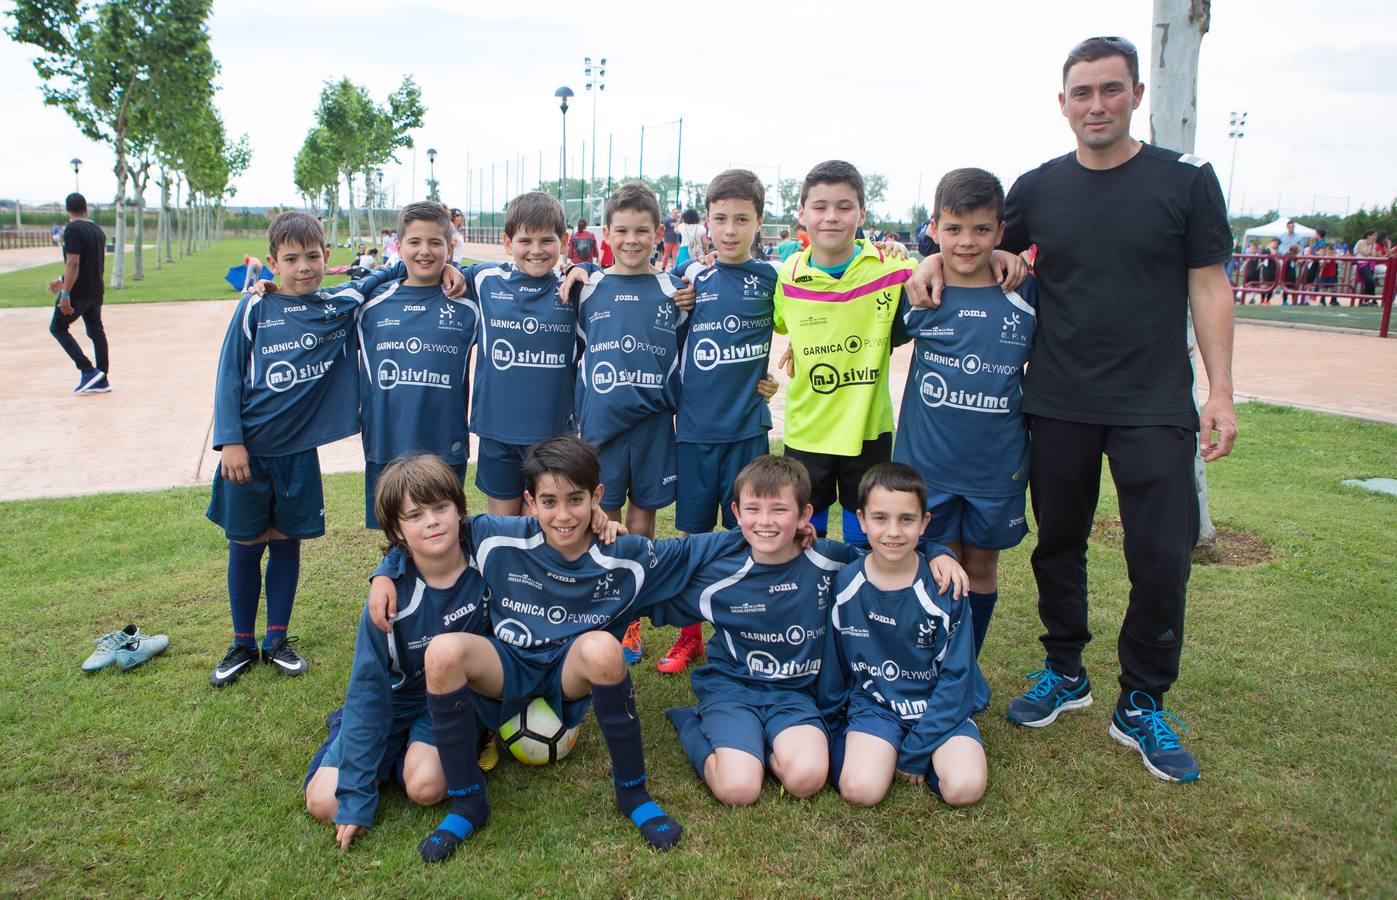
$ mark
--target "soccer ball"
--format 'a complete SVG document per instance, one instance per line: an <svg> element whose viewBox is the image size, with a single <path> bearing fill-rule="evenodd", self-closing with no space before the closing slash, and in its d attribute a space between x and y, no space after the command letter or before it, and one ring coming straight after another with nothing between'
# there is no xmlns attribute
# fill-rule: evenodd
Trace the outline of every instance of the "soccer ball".
<svg viewBox="0 0 1397 900"><path fill-rule="evenodd" d="M543 698L534 698L526 708L499 728L498 735L504 744L518 761L527 765L543 765L562 759L570 753L576 743L579 727L565 728L559 717Z"/></svg>

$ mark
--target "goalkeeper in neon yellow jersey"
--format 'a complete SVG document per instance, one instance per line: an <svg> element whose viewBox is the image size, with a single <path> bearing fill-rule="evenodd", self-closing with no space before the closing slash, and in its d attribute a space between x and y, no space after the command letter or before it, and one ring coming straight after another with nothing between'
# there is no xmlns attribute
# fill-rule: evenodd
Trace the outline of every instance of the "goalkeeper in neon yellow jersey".
<svg viewBox="0 0 1397 900"><path fill-rule="evenodd" d="M891 460L893 415L887 380L892 328L905 283L915 267L913 261L888 257L872 242L855 238L866 214L864 181L856 168L845 161L833 160L820 163L806 175L800 194L799 219L810 235L810 247L783 262L774 299L774 330L790 337L792 359L786 406L785 454L801 461L811 474L816 529L824 537L827 509L837 498L844 509L844 540L851 544L867 543L855 514L860 478L873 465Z"/></svg>

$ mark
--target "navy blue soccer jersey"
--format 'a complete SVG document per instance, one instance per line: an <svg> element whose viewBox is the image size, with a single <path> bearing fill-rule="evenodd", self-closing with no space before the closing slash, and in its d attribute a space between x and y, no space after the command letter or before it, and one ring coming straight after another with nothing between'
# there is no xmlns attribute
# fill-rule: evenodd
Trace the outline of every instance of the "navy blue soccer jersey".
<svg viewBox="0 0 1397 900"><path fill-rule="evenodd" d="M753 260L739 264L719 263L707 269L698 261L687 266L683 276L695 287L696 297L681 360L682 394L676 419L676 441L689 443L727 443L760 436L771 428L770 410L755 390L757 382L766 374L773 327L773 296L777 281L777 268L768 262Z"/></svg>
<svg viewBox="0 0 1397 900"><path fill-rule="evenodd" d="M847 545L822 539L787 563L771 565L756 563L739 531L717 532L731 543L736 535L736 552L723 553L703 566L683 593L652 610L655 623L683 625L702 620L714 625L707 647L708 664L696 670L692 677L696 691L704 682L726 678L749 684L814 691L824 659L835 574L858 555ZM702 534L687 540L710 537Z"/></svg>
<svg viewBox="0 0 1397 900"><path fill-rule="evenodd" d="M866 559L845 567L835 578L835 604L831 619L833 641L847 692L862 692L909 727L899 751L898 769L907 772L928 772L932 752L969 716L987 707L990 690L977 664L967 600L936 593L937 588L925 557L920 557L920 570L912 586L894 591L879 590L866 578Z"/></svg>
<svg viewBox="0 0 1397 900"><path fill-rule="evenodd" d="M1027 486L1028 436L1022 409L1022 378L1036 326L1037 285L1031 277L1007 295L997 286L979 288L945 287L938 309L911 307L904 297L899 310L895 339L916 341L902 401L893 458L916 468L933 489L965 496L1004 497L1023 493Z"/></svg>
<svg viewBox="0 0 1397 900"><path fill-rule="evenodd" d="M577 335L577 305L558 296L559 278L553 273L540 277L529 276L511 263L484 263L467 269L468 294L477 300L481 313L471 428L478 436L508 444L529 445L575 429L574 412L578 352Z"/></svg>
<svg viewBox="0 0 1397 900"><path fill-rule="evenodd" d="M408 728L426 709L426 687L423 661L428 643L435 635L448 632L487 633L484 586L479 574L469 566L449 588L430 587L409 561L395 580L399 610L387 635L372 623L366 607L361 616L351 672L345 698L340 736L342 750L336 794L338 803L335 823L372 826L378 797L374 779L392 731Z"/></svg>
<svg viewBox="0 0 1397 900"><path fill-rule="evenodd" d="M469 402L469 359L478 324L479 308L470 299L450 300L439 286L409 286L399 281L384 285L362 308L357 321L363 360L362 420L365 460L383 464L408 453L430 451L454 466L468 461L467 407Z"/></svg>
<svg viewBox="0 0 1397 900"><path fill-rule="evenodd" d="M255 456L281 456L301 452L351 435L359 430L354 313L364 298L352 289L333 294L244 296L238 305L223 341L216 375L212 447L217 450L228 444L243 444Z"/></svg>
<svg viewBox="0 0 1397 900"><path fill-rule="evenodd" d="M681 283L670 274L623 275L594 272L579 299L579 337L583 347L582 370L577 403L581 437L592 444L604 444L655 413L675 411L678 392L679 353L688 316L674 305L673 298Z"/></svg>

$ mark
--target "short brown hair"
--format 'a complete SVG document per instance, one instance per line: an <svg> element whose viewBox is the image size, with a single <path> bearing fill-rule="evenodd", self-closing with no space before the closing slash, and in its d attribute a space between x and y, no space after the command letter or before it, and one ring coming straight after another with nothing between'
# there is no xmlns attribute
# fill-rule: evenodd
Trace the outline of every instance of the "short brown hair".
<svg viewBox="0 0 1397 900"><path fill-rule="evenodd" d="M998 179L988 171L977 168L961 168L950 171L942 177L936 188L934 201L935 207L933 217L939 219L943 211L956 215L964 215L976 209L992 209L998 222L1003 220L1005 199L1002 185Z"/></svg>
<svg viewBox="0 0 1397 900"><path fill-rule="evenodd" d="M520 231L544 231L555 234L561 238L566 232L565 214L559 202L550 195L537 190L520 195L509 202L504 223L504 234L512 238Z"/></svg>
<svg viewBox="0 0 1397 900"><path fill-rule="evenodd" d="M756 174L747 169L728 169L715 176L708 187L705 199L705 207L709 209L715 201L730 199L748 200L752 202L758 217L763 217L765 191L764 186Z"/></svg>
<svg viewBox="0 0 1397 900"><path fill-rule="evenodd" d="M417 201L405 205L400 212L397 228L399 240L403 237L407 226L413 222L424 221L440 225L446 238L450 243L455 232L447 207L443 204L433 201Z"/></svg>
<svg viewBox="0 0 1397 900"><path fill-rule="evenodd" d="M552 475L556 478L563 478L589 493L594 492L600 483L600 467L595 448L574 435L564 434L547 439L529 448L520 471L529 495L536 494L538 480L545 475Z"/></svg>
<svg viewBox="0 0 1397 900"><path fill-rule="evenodd" d="M822 184L847 184L856 191L860 209L865 208L865 186L863 178L855 166L842 160L828 160L816 165L806 176L802 185L799 197L799 204L804 205L811 187Z"/></svg>
<svg viewBox="0 0 1397 900"><path fill-rule="evenodd" d="M281 246L288 243L295 243L303 247L314 247L323 249L325 245L324 233L319 219L307 213L286 211L279 214L270 225L268 232L269 254L275 259Z"/></svg>
<svg viewBox="0 0 1397 900"><path fill-rule="evenodd" d="M859 484L858 501L859 510L863 510L866 506L872 490L878 488L896 492L908 492L916 495L920 509L925 510L927 503L927 486L920 474L914 469L902 463L889 462L875 465L865 473Z"/></svg>
<svg viewBox="0 0 1397 900"><path fill-rule="evenodd" d="M609 227L616 212L622 210L632 210L650 213L657 230L660 226L661 214L658 200L654 192L646 185L640 182L625 182L615 191L607 202L605 208L605 225Z"/></svg>
<svg viewBox="0 0 1397 900"><path fill-rule="evenodd" d="M1085 39L1072 48L1063 66L1062 74L1065 87L1070 68L1079 62L1092 62L1114 55L1121 56L1126 62L1133 86L1140 84L1139 73L1138 53L1134 44L1124 38L1113 36L1099 36Z"/></svg>
<svg viewBox="0 0 1397 900"><path fill-rule="evenodd" d="M756 497L777 497L787 486L793 489L798 506L802 509L811 502L812 489L810 476L805 466L794 458L769 454L758 457L746 465L739 473L733 482L732 497L740 504L744 492Z"/></svg>
<svg viewBox="0 0 1397 900"><path fill-rule="evenodd" d="M408 548L400 536L399 522L404 501L409 499L421 507L443 501L454 503L460 515L465 516L467 512L466 502L460 476L437 454L425 453L395 459L383 469L376 484L374 494L374 511L388 542L386 549L396 546L405 552Z"/></svg>

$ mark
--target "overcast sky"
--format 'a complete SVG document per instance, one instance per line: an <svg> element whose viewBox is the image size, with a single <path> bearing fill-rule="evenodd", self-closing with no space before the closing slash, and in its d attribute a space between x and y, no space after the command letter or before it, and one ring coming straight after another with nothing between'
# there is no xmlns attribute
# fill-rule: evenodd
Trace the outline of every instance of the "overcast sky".
<svg viewBox="0 0 1397 900"><path fill-rule="evenodd" d="M1077 40L1093 34L1125 35L1140 47L1142 72L1148 73L1151 19L1150 1L842 4L832 18L821 3L699 2L482 4L441 0L297 4L270 0L217 0L209 30L221 68L217 99L231 135L249 134L253 157L230 205L299 204L291 179L292 161L310 127L322 82L348 75L382 101L408 73L421 85L427 117L412 149L386 168L385 187L401 203L425 194L426 148L435 147L444 200L464 206L468 172L484 169L487 204L494 161L496 206L518 190L521 158L526 189L538 184L540 152L545 178L557 178L562 121L553 90L567 84L577 93L567 117L570 173L576 174L585 140L592 169L592 98L583 88L583 56L607 57L606 87L596 112L598 176L604 176L610 135L613 177L637 171L642 126L683 119L682 176L704 180L731 164L753 168L768 182L801 175L818 161L836 156L889 179L885 212L901 215L919 199L928 203L939 175L964 164L989 168L1009 184L1021 172L1074 146L1057 104L1062 59ZM1397 124L1391 115L1397 95L1397 14L1379 4L1326 5L1287 1L1262 5L1216 2L1201 57L1197 154L1213 162L1225 191L1234 144L1227 137L1230 110L1249 112L1246 136L1237 148L1233 211L1337 212L1391 202L1397 194ZM0 35L0 94L9 138L0 143L0 195L32 203L58 200L73 187L70 157L83 158L82 187L94 199L110 199L114 186L111 152L84 139L61 111L43 106L29 48ZM645 170L674 172L679 129L663 125L645 133ZM1148 139L1148 91L1132 132Z"/></svg>

